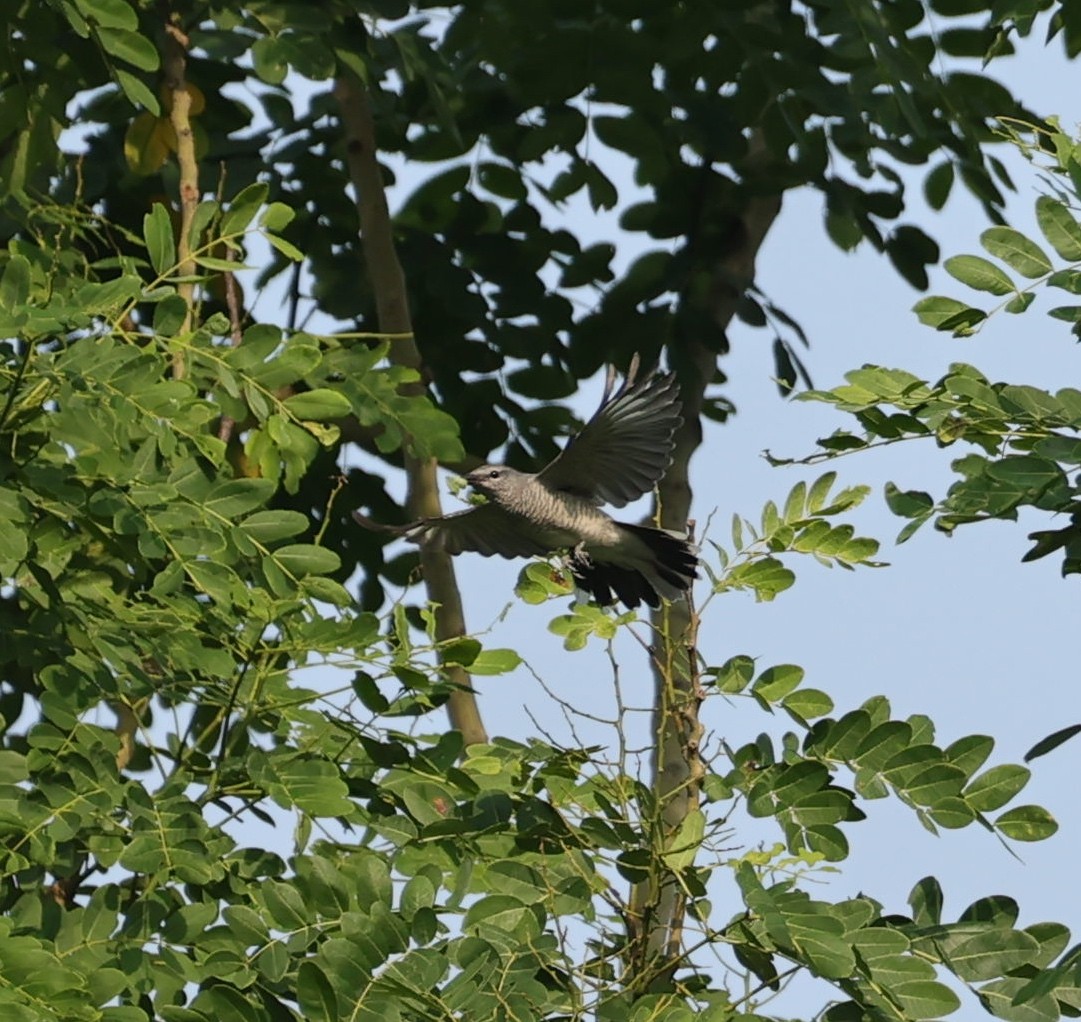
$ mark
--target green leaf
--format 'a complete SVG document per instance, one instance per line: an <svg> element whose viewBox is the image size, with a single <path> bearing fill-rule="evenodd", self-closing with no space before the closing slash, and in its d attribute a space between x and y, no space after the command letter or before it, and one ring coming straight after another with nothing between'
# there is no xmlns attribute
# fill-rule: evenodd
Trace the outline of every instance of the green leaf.
<svg viewBox="0 0 1081 1022"><path fill-rule="evenodd" d="M1005 764L991 768L972 780L963 792L966 802L979 812L988 812L1000 808L1012 799L1027 783L1032 773L1024 766Z"/></svg>
<svg viewBox="0 0 1081 1022"><path fill-rule="evenodd" d="M144 237L151 263L158 276L165 276L176 264L176 250L171 220L168 209L160 203L155 203L150 212L144 216Z"/></svg>
<svg viewBox="0 0 1081 1022"><path fill-rule="evenodd" d="M775 596L792 586L795 580L795 574L778 560L771 556L736 566L723 581L721 588L736 587L753 589L757 600L764 602L772 601Z"/></svg>
<svg viewBox="0 0 1081 1022"><path fill-rule="evenodd" d="M296 215L294 210L283 202L270 202L260 216L260 226L271 232L279 232L284 229L294 220Z"/></svg>
<svg viewBox="0 0 1081 1022"><path fill-rule="evenodd" d="M160 61L158 51L150 41L138 33L124 29L103 27L98 30L98 36L106 52L144 71L157 71Z"/></svg>
<svg viewBox="0 0 1081 1022"><path fill-rule="evenodd" d="M999 927L990 927L962 941L950 950L949 959L951 967L958 977L967 982L991 980L1029 964L1036 958L1040 946L1033 937L1021 931Z"/></svg>
<svg viewBox="0 0 1081 1022"><path fill-rule="evenodd" d="M705 674L713 674L715 685L720 692L728 694L735 694L741 692L752 680L754 673L754 659L745 655L738 655L730 659L719 668L706 670Z"/></svg>
<svg viewBox="0 0 1081 1022"><path fill-rule="evenodd" d="M310 526L307 517L300 512L288 510L268 510L255 512L239 523L239 527L258 543L269 543L303 533Z"/></svg>
<svg viewBox="0 0 1081 1022"><path fill-rule="evenodd" d="M293 544L276 549L271 556L285 571L298 578L308 574L328 574L338 570L340 566L340 559L337 553L327 548L310 544Z"/></svg>
<svg viewBox="0 0 1081 1022"><path fill-rule="evenodd" d="M126 0L75 0L75 5L86 18L101 27L108 28L135 30L138 26L138 18L135 11Z"/></svg>
<svg viewBox="0 0 1081 1022"><path fill-rule="evenodd" d="M954 182L955 175L953 163L948 160L938 164L930 170L925 178L923 187L926 200L931 208L937 211L942 209L947 201Z"/></svg>
<svg viewBox="0 0 1081 1022"><path fill-rule="evenodd" d="M1017 289L1010 277L995 264L982 257L970 255L962 255L949 258L943 264L944 269L957 280L975 289L997 295L1011 294Z"/></svg>
<svg viewBox="0 0 1081 1022"><path fill-rule="evenodd" d="M1071 262L1081 261L1081 226L1075 219L1067 206L1057 199L1044 195L1036 200L1037 221L1044 235L1060 257Z"/></svg>
<svg viewBox="0 0 1081 1022"><path fill-rule="evenodd" d="M287 398L283 403L286 409L299 419L320 421L345 417L353 410L348 398L340 392L326 388L318 388L313 390L297 393Z"/></svg>
<svg viewBox="0 0 1081 1022"><path fill-rule="evenodd" d="M1044 807L1032 805L1016 807L1002 814L994 821L995 827L1007 837L1020 841L1034 841L1043 840L1053 835L1058 829L1058 824Z"/></svg>
<svg viewBox="0 0 1081 1022"><path fill-rule="evenodd" d="M279 928L288 932L305 929L309 922L309 912L300 894L293 885L274 881L259 886L259 892L274 924Z"/></svg>
<svg viewBox="0 0 1081 1022"><path fill-rule="evenodd" d="M466 932L475 932L481 936L488 934L497 939L502 935L510 936L517 942L527 943L539 936L540 930L535 911L517 899L507 895L488 895L480 899L467 909L462 925Z"/></svg>
<svg viewBox="0 0 1081 1022"><path fill-rule="evenodd" d="M528 190L519 170L510 165L482 162L477 169L477 180L481 187L495 195L518 202L528 197Z"/></svg>
<svg viewBox="0 0 1081 1022"><path fill-rule="evenodd" d="M269 941L270 937L268 928L262 917L251 908L245 905L232 905L225 908L222 914L226 923L246 947L258 947Z"/></svg>
<svg viewBox="0 0 1081 1022"><path fill-rule="evenodd" d="M1081 306L1057 306L1048 310L1047 314L1051 317L1061 321L1074 323L1081 322Z"/></svg>
<svg viewBox="0 0 1081 1022"><path fill-rule="evenodd" d="M267 199L269 188L265 182L256 182L242 189L230 202L227 210L222 214L219 230L222 237L231 237L243 234L260 210Z"/></svg>
<svg viewBox="0 0 1081 1022"><path fill-rule="evenodd" d="M245 478L226 481L215 486L203 500L203 507L210 513L230 520L265 504L275 492L276 486L272 480L256 478Z"/></svg>
<svg viewBox="0 0 1081 1022"><path fill-rule="evenodd" d="M1040 490L1062 479L1062 471L1056 463L1033 455L1006 456L998 461L990 462L987 467L987 475L991 478L1025 490Z"/></svg>
<svg viewBox="0 0 1081 1022"><path fill-rule="evenodd" d="M832 712L834 708L834 702L826 693L816 689L800 689L782 698L781 704L785 710L795 715L798 720L806 721L825 716Z"/></svg>
<svg viewBox="0 0 1081 1022"><path fill-rule="evenodd" d="M468 666L469 673L479 675L495 675L508 673L518 668L522 662L521 658L517 652L512 649L483 649Z"/></svg>
<svg viewBox="0 0 1081 1022"><path fill-rule="evenodd" d="M1036 278L1052 271L1053 267L1048 257L1039 246L1014 228L1003 226L996 226L987 229L980 236L981 243L990 254L999 258L1025 277Z"/></svg>
<svg viewBox="0 0 1081 1022"><path fill-rule="evenodd" d="M912 308L920 322L939 330L966 331L977 325L986 318L986 313L963 302L943 296L931 296L918 301Z"/></svg>
<svg viewBox="0 0 1081 1022"><path fill-rule="evenodd" d="M913 518L925 516L933 510L934 504L933 498L927 493L922 491L902 491L893 482L887 482L885 486L885 500L891 512L904 518Z"/></svg>
<svg viewBox="0 0 1081 1022"><path fill-rule="evenodd" d="M1076 735L1081 732L1081 724L1074 724L1053 733L1040 740L1026 753L1024 758L1027 762L1047 754Z"/></svg>
<svg viewBox="0 0 1081 1022"><path fill-rule="evenodd" d="M21 312L29 301L30 289L30 263L23 255L13 254L7 261L0 283L0 307L12 312Z"/></svg>
<svg viewBox="0 0 1081 1022"><path fill-rule="evenodd" d="M137 76L121 68L116 68L115 73L122 90L130 102L137 107L142 107L155 117L160 116L161 110L159 100L152 90Z"/></svg>
<svg viewBox="0 0 1081 1022"><path fill-rule="evenodd" d="M265 763L265 771L253 764L250 771L254 780L267 784L269 793L285 808L295 807L313 815L326 817L349 816L354 808L348 797L348 788L337 767L328 761L318 758L299 756L283 750L280 754L272 753L260 761Z"/></svg>
<svg viewBox="0 0 1081 1022"><path fill-rule="evenodd" d="M792 692L799 686L804 676L803 669L795 665L779 665L765 669L755 682L752 688L753 693L768 702L775 702L779 701Z"/></svg>
<svg viewBox="0 0 1081 1022"><path fill-rule="evenodd" d="M305 257L304 253L291 243L285 239L273 233L265 233L266 240L279 252L294 262L300 262L304 261Z"/></svg>
<svg viewBox="0 0 1081 1022"><path fill-rule="evenodd" d="M925 980L899 984L890 991L891 999L898 1001L905 1013L905 1017L917 1020L937 1019L952 1013L960 1007L961 1003L957 995L943 984L932 980Z"/></svg>
<svg viewBox="0 0 1081 1022"><path fill-rule="evenodd" d="M289 70L287 51L280 39L272 36L259 36L251 47L252 62L256 73L261 80L273 86L282 85Z"/></svg>

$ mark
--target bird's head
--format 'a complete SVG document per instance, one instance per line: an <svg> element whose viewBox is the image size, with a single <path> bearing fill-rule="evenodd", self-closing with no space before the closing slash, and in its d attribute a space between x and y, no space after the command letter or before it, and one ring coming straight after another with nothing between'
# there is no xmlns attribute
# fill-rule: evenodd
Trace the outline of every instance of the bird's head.
<svg viewBox="0 0 1081 1022"><path fill-rule="evenodd" d="M514 492L525 478L524 474L506 466L485 464L466 475L466 479L475 490L498 501L500 497Z"/></svg>

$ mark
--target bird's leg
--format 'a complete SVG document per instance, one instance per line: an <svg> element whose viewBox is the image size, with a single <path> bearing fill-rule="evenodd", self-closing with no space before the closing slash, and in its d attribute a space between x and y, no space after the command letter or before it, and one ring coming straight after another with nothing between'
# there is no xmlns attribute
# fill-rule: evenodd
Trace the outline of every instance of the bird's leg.
<svg viewBox="0 0 1081 1022"><path fill-rule="evenodd" d="M580 541L570 552L570 560L572 564L579 564L585 567L592 566L592 559L586 549L585 541Z"/></svg>

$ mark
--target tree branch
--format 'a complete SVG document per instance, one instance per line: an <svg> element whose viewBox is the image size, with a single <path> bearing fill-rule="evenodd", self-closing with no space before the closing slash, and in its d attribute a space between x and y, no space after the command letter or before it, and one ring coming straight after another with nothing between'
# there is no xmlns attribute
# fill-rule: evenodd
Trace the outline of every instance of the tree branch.
<svg viewBox="0 0 1081 1022"><path fill-rule="evenodd" d="M425 380L421 356L412 335L412 324L404 275L394 245L392 227L377 155L374 122L367 93L357 80L350 75L338 77L333 91L340 109L346 140L346 163L356 196L365 262L377 303L378 328L381 332L410 335L392 344L389 357L394 363L417 370ZM428 598L435 605L436 637L441 641L466 634L460 594L450 556L421 544L420 557ZM449 678L457 687L447 703L451 726L461 732L466 745L488 741L467 672L458 665L444 665ZM417 458L405 450L404 463L408 483L407 508L414 518L441 516L435 458ZM420 382L408 386L419 392L425 385Z"/></svg>
<svg viewBox="0 0 1081 1022"><path fill-rule="evenodd" d="M186 78L188 38L179 26L179 15L167 11L164 29L163 68L170 122L176 138L176 149L179 172L179 193L181 220L177 241L177 273L183 277L193 277L197 266L191 256L191 227L200 196L198 180L198 167L191 121L192 96ZM185 301L187 312L178 333L187 334L191 329L196 285L188 280L177 284L177 292ZM173 376L179 380L187 374L183 355L178 351L173 358Z"/></svg>
<svg viewBox="0 0 1081 1022"><path fill-rule="evenodd" d="M653 732L656 740L653 773L661 821L666 837L674 836L689 813L698 807L701 777L698 742L702 730L697 713L700 703L694 652L696 620L690 600L674 602L654 613L653 623L666 648L661 655L652 657L655 685ZM702 441L702 412L706 391L716 371L717 353L693 337L686 337L671 351L671 363L680 375L683 424L677 432L672 463L658 487L653 516L663 528L687 531L693 493L690 483L690 461ZM751 195L738 213L740 228L738 243L714 263L710 312L722 331L729 326L744 290L754 281L756 256L781 207L781 194ZM644 953L648 961L666 960L677 961L685 901L674 876L667 876L633 891L632 906L636 917L643 922ZM754 137L746 163L740 168L746 178L769 158L759 136Z"/></svg>

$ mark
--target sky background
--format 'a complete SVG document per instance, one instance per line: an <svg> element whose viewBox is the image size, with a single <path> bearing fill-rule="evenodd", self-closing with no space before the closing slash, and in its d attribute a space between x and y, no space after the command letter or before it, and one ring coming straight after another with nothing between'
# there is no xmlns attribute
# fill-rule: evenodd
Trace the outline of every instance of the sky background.
<svg viewBox="0 0 1081 1022"><path fill-rule="evenodd" d="M941 496L953 478L948 463L969 449L905 444L812 468L771 468L760 452L799 457L813 451L813 439L853 422L822 404L781 400L772 379L771 333L734 325L729 333L733 352L722 361L739 412L723 426L707 422L705 442L693 461L694 513L700 525L714 512L713 536L727 545L734 511L756 521L766 500L781 501L799 479L813 480L829 467L840 472L839 485L870 484L874 493L852 518L859 534L879 538L887 569L826 570L809 558L787 559L798 575L796 586L765 605L742 593L713 600L700 635L700 654L712 665L742 653L756 657L759 667L792 662L806 669L805 685L829 692L840 716L876 693L888 696L896 719L920 712L934 719L940 746L967 734L992 734L997 746L987 765L1018 761L1039 738L1081 718L1076 686L1078 576L1062 579L1057 556L1022 565L1029 531L1047 526L1047 518L1024 514L1019 523L987 523L963 528L951 539L926 527L902 547L892 541L905 522L889 513L881 496L886 481ZM759 257L757 286L804 326L813 346L803 355L817 387L832 388L863 362L903 368L934 381L956 360L973 363L992 379L1052 388L1081 385L1081 353L1066 324L1047 319L1048 296L1041 296L1027 315L995 318L974 338L957 340L920 325L910 308L921 297L868 244L847 255L829 241L817 192L790 193ZM954 919L975 898L1006 893L1020 901L1022 926L1052 918L1081 934L1081 889L1073 881L1081 835L1081 810L1074 780L1081 772L1081 739L1034 763L1034 778L1016 801L1047 806L1062 827L1051 841L1006 848L978 825L932 837L896 799L860 803L870 819L843 827L853 850L836 875L822 874L820 896L834 901L863 892L882 901L887 911L903 911L911 886L930 873L941 879L947 895L945 918ZM607 651L598 640L579 653L566 653L547 623L567 608L565 599L536 607L513 602L513 587L522 563L465 555L457 561L469 628L489 646L518 649L530 667L505 676L474 679L488 733L526 740L540 724L557 742L616 746L613 728L578 715L611 719L617 705ZM1039 32L1022 47L1022 57L997 60L989 70L1040 114L1058 114L1069 132L1081 121L1077 68L1067 65L1057 41L1044 49ZM939 242L942 256L981 251L977 238L989 223L960 186L941 215L924 208L917 178L910 183L905 221L919 223ZM783 714L771 718L750 701L711 697L703 708L708 756L720 756L720 739L735 749L764 731L776 736L798 727ZM623 701L644 711L631 716L632 745L647 743L652 679L634 642L616 642ZM1012 225L1039 239L1032 208L1041 186L1035 169L1004 145L998 151L1018 185L1007 214ZM614 216L595 216L584 206L569 209L583 241L616 240L623 265L645 248L640 237L618 235ZM768 821L753 821L739 830L735 848L776 841L780 831ZM586 384L572 404L583 417L594 410L603 384L599 378ZM937 268L930 292L977 298ZM620 207L633 201L629 181L621 180ZM716 924L725 920L733 907L716 903Z"/></svg>

